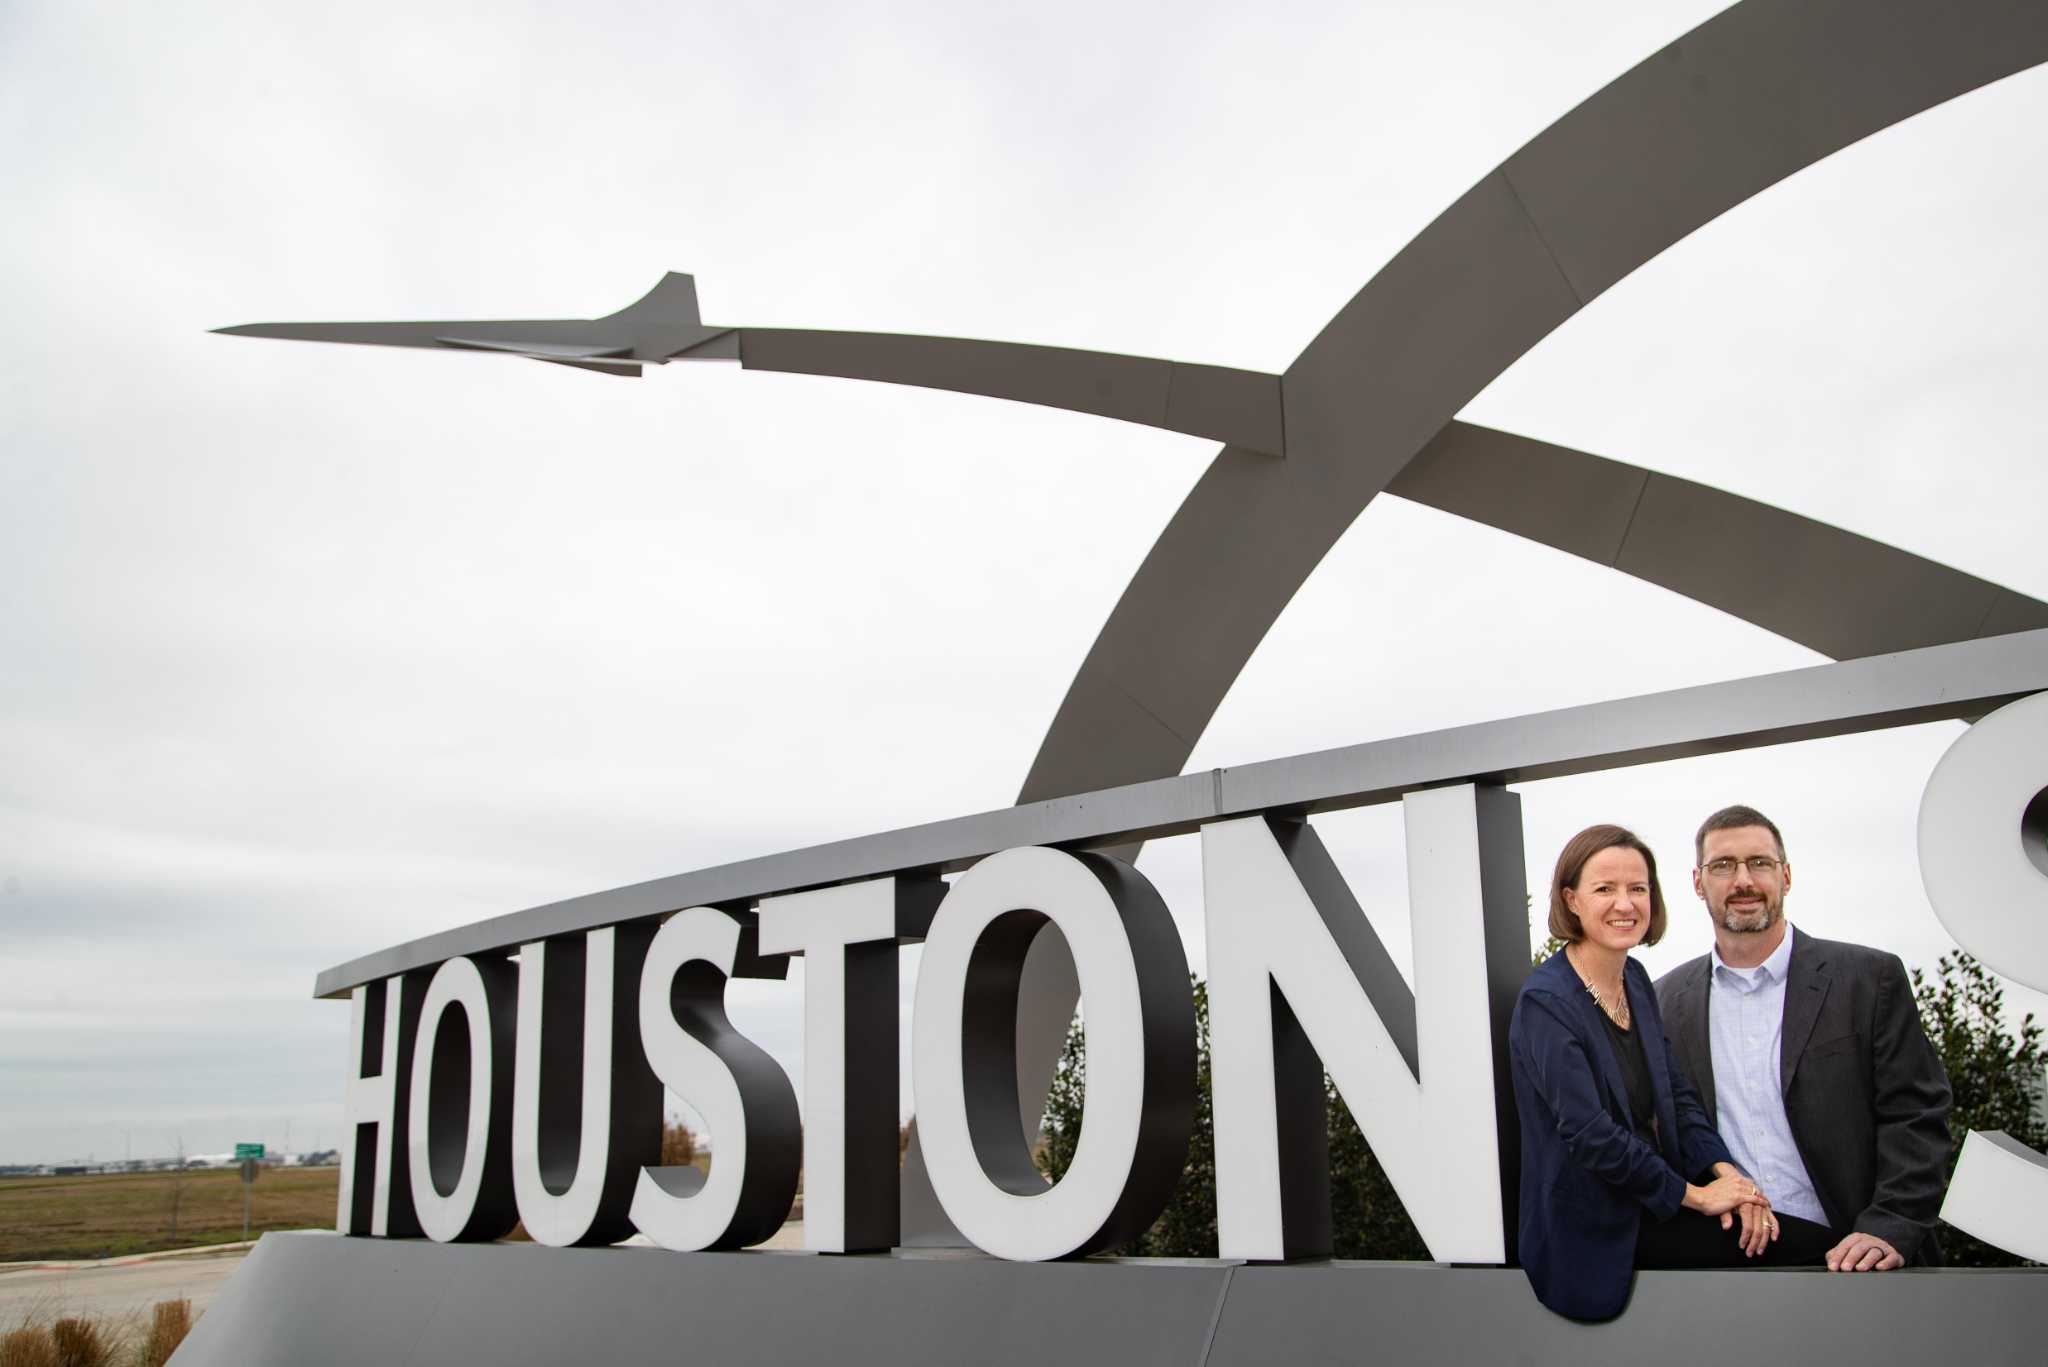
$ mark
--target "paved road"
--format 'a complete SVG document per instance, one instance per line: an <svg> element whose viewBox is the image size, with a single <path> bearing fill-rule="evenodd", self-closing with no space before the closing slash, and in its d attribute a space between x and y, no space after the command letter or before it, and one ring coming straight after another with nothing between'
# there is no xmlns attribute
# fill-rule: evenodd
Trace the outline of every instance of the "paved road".
<svg viewBox="0 0 2048 1367"><path fill-rule="evenodd" d="M156 1302L183 1297L190 1300L196 1313L211 1304L245 1256L243 1249L216 1255L192 1256L115 1266L8 1272L0 1275L0 1330L16 1325L28 1314L47 1319L74 1313L115 1318L132 1315L144 1321ZM801 1249L803 1225L792 1221L760 1247L774 1249Z"/></svg>
<svg viewBox="0 0 2048 1367"><path fill-rule="evenodd" d="M156 1302L184 1297L190 1299L196 1312L213 1301L230 1275L241 1265L242 1252L221 1255L185 1257L120 1266L16 1272L0 1275L0 1326L13 1326L25 1316L52 1317L77 1313L100 1317L147 1317Z"/></svg>

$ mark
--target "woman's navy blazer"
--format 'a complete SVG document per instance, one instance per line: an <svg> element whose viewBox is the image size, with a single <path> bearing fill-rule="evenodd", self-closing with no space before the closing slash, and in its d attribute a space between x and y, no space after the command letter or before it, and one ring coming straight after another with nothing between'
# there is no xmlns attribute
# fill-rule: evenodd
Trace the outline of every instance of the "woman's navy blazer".
<svg viewBox="0 0 2048 1367"><path fill-rule="evenodd" d="M1639 1222L1645 1213L1661 1221L1680 1211L1687 1179L1706 1177L1715 1163L1733 1160L1667 1046L1656 997L1646 971L1631 958L1624 967L1625 990L1653 1085L1659 1144L1653 1148L1632 1134L1624 1076L1594 1001L1562 951L1535 969L1520 991L1510 1026L1510 1051L1521 1138L1519 1257L1540 1302L1558 1313L1580 1320L1608 1320L1628 1301Z"/></svg>

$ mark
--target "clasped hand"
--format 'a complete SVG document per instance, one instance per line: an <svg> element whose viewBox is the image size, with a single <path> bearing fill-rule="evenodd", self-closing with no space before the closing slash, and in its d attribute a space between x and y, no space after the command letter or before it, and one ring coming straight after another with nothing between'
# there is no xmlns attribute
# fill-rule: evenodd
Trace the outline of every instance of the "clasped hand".
<svg viewBox="0 0 2048 1367"><path fill-rule="evenodd" d="M1718 1216L1723 1230L1732 1229L1739 1219L1741 1227L1738 1241L1747 1258L1761 1255L1779 1235L1778 1220L1771 1210L1769 1200L1754 1183L1731 1164L1715 1164L1716 1179L1703 1187L1688 1185L1684 1202L1687 1207L1707 1216Z"/></svg>

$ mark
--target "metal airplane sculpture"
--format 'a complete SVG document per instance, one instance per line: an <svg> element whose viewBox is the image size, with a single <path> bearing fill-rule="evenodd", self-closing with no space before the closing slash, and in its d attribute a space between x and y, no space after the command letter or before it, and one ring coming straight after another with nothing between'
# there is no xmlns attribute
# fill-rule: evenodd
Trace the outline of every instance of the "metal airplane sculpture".
<svg viewBox="0 0 2048 1367"><path fill-rule="evenodd" d="M738 360L737 331L702 324L693 277L671 271L638 301L612 314L592 320L553 320L267 323L217 329L222 334L416 348L496 352L623 377L638 377L643 364L661 364L679 358Z"/></svg>
<svg viewBox="0 0 2048 1367"><path fill-rule="evenodd" d="M670 272L643 298L614 313L593 320L539 320L267 323L216 329L230 335L447 350L496 352L624 377L638 377L643 365L679 360L736 360L746 368L880 381L1009 399L1129 421L1222 441L1263 455L1282 455L1280 377L1270 374L1071 349L952 338L792 329L719 327L702 323L693 276Z"/></svg>

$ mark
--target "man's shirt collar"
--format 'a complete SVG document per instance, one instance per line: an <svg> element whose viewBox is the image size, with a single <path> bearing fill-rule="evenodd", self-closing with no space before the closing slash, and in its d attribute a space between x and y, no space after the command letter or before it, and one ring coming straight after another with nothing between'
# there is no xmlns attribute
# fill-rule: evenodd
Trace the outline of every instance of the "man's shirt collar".
<svg viewBox="0 0 2048 1367"><path fill-rule="evenodd" d="M1783 982L1789 969L1794 933L1792 925L1787 921L1784 935L1779 945L1763 963L1751 969L1735 968L1725 963L1719 954L1718 941L1711 952L1713 975L1719 981L1739 983L1745 987L1758 986L1771 982Z"/></svg>

